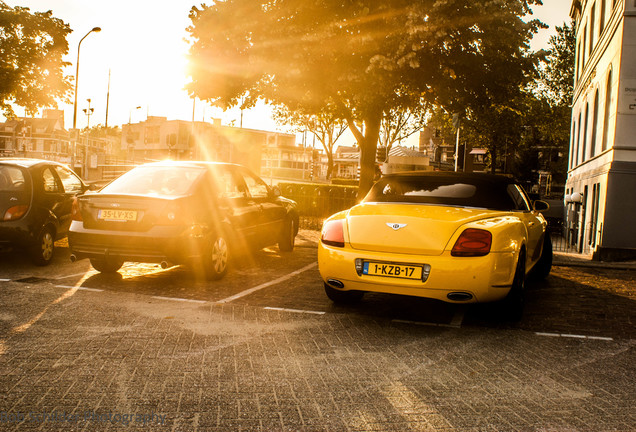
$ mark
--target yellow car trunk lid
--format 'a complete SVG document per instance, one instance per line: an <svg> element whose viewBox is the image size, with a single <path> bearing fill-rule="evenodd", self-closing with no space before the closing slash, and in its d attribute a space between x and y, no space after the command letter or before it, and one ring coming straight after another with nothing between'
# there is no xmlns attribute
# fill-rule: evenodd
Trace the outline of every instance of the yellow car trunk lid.
<svg viewBox="0 0 636 432"><path fill-rule="evenodd" d="M368 203L355 206L348 212L347 225L351 248L370 251L426 255L439 255L443 252L455 231L464 224L500 213L483 209L419 204Z"/></svg>

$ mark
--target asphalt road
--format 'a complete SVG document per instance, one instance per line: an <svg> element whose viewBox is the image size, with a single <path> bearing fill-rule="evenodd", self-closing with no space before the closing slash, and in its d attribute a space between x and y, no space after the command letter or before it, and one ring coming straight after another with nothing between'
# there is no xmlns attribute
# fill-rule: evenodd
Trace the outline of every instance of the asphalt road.
<svg viewBox="0 0 636 432"><path fill-rule="evenodd" d="M202 281L182 266L163 270L156 265L128 263L117 275L105 276L93 271L87 260L70 263L67 249L60 243L52 266L37 268L19 254L0 255L0 430L182 430L433 431L586 431L636 431L636 284L634 271L583 267L556 267L546 281L529 285L526 313L519 323L504 322L493 306L457 306L428 300L368 293L359 305L335 307L324 294L316 263L315 233L302 231L295 252L281 255L275 247L236 262L222 281Z"/></svg>

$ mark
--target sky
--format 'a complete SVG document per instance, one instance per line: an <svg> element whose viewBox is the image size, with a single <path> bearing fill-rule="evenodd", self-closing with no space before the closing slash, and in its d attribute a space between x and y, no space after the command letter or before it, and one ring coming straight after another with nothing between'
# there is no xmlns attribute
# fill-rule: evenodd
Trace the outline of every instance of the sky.
<svg viewBox="0 0 636 432"><path fill-rule="evenodd" d="M10 6L28 7L32 12L52 10L54 16L69 24L73 31L69 36L69 53L66 60L71 63L66 75L74 75L77 62L77 49L79 41L94 27L100 27L102 32L89 34L81 44L79 65L77 128L87 127L89 119L83 111L88 105L87 99L91 99L91 106L94 110L89 125L105 124L108 93L108 126L122 125L130 120L134 123L145 120L147 116L159 116L174 120L192 120L193 116L198 121L220 118L224 124L240 125L240 110L236 108L224 112L196 99L195 104L183 89L186 83L187 28L190 23L188 14L194 3L188 0L3 0ZM545 48L555 25L561 25L569 19L570 0L543 0L543 6L533 8L534 15L551 27L535 36L532 49ZM271 118L269 108L263 105L243 112L243 127L268 130L281 130ZM73 121L73 103L57 107L65 110L65 127L71 129ZM15 111L18 116L25 115L21 107Z"/></svg>

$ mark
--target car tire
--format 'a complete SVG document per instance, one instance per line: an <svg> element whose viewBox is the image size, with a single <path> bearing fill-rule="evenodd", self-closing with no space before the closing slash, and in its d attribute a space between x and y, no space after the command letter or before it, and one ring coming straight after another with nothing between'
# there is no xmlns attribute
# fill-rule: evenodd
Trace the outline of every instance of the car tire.
<svg viewBox="0 0 636 432"><path fill-rule="evenodd" d="M516 322L521 320L525 304L525 256L520 254L513 279L513 284L508 294L501 302L501 312L505 319Z"/></svg>
<svg viewBox="0 0 636 432"><path fill-rule="evenodd" d="M123 260L112 258L90 258L90 261L93 268L101 273L115 273L121 268L123 264Z"/></svg>
<svg viewBox="0 0 636 432"><path fill-rule="evenodd" d="M324 283L325 292L328 298L337 304L351 304L359 302L362 298L365 292L361 291L344 291L338 290Z"/></svg>
<svg viewBox="0 0 636 432"><path fill-rule="evenodd" d="M227 236L223 234L219 234L212 237L208 245L203 258L203 265L205 274L209 280L217 280L223 278L227 272L230 256L230 250Z"/></svg>
<svg viewBox="0 0 636 432"><path fill-rule="evenodd" d="M295 218L289 217L285 222L285 223L278 242L279 250L282 252L289 252L293 251L295 242L295 237L297 233L297 223Z"/></svg>
<svg viewBox="0 0 636 432"><path fill-rule="evenodd" d="M32 261L35 265L42 266L49 265L53 257L55 246L55 235L54 230L48 226L42 229L38 236L35 244L31 248L30 253Z"/></svg>
<svg viewBox="0 0 636 432"><path fill-rule="evenodd" d="M545 279L549 274L551 270L553 258L553 251L551 239L550 234L546 232L544 240L542 252L541 256L539 260L535 266L532 272L533 279L540 280Z"/></svg>

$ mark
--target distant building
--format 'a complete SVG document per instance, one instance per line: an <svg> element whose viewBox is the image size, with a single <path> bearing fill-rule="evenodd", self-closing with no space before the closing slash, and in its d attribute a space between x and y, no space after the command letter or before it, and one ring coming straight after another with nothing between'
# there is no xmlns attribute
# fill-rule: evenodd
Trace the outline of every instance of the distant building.
<svg viewBox="0 0 636 432"><path fill-rule="evenodd" d="M386 162L381 164L381 170L383 174L388 174L407 171L432 171L433 167L429 163L429 158L425 152L412 149L400 146L393 146L389 151L389 152Z"/></svg>
<svg viewBox="0 0 636 432"><path fill-rule="evenodd" d="M112 152L112 142L103 138L90 138L83 135L79 137L77 141L73 141L69 133L64 127L64 114L62 110L47 109L43 111L43 118L20 117L8 120L4 123L0 123L0 157L22 157L52 160L67 164L86 180L102 179L102 166L108 153ZM70 156L74 153L75 157Z"/></svg>
<svg viewBox="0 0 636 432"><path fill-rule="evenodd" d="M617 259L636 256L636 226L633 222L636 209L636 91L636 2L632 0L573 0L570 13L574 21L576 36L575 75L568 176L565 189L567 239L579 252L592 253L595 259Z"/></svg>
<svg viewBox="0 0 636 432"><path fill-rule="evenodd" d="M176 120L169 120L165 117L152 116L139 123L122 125L121 147L127 151L129 159L135 162L166 159L183 160L207 160L236 163L248 166L256 173L266 177L293 179L308 178L311 160L311 153L302 147L295 145L295 135L290 134L224 126L216 119L213 123Z"/></svg>
<svg viewBox="0 0 636 432"><path fill-rule="evenodd" d="M360 148L353 146L337 146L333 153L333 169L332 178L351 179L357 179L359 175L360 159ZM326 169L326 161L325 163L325 171Z"/></svg>

